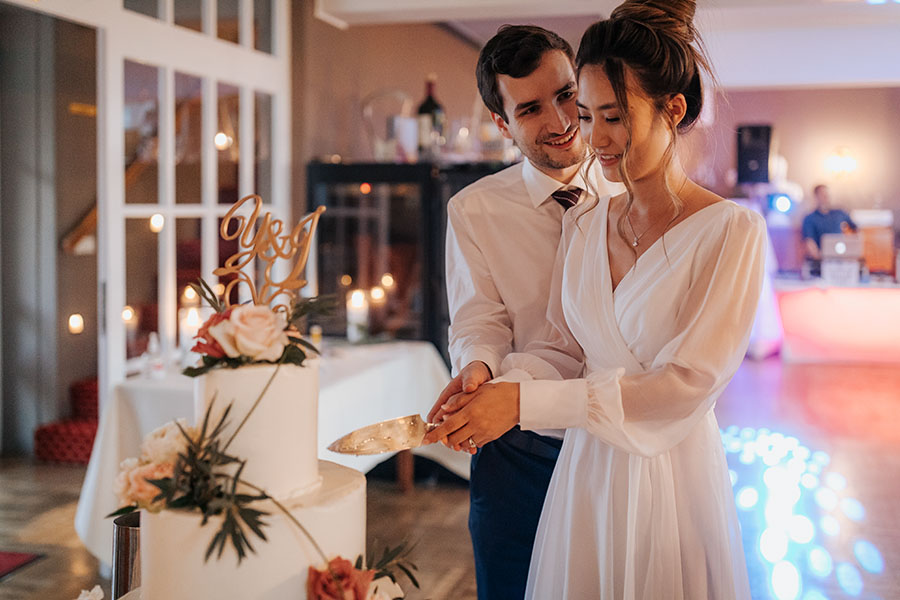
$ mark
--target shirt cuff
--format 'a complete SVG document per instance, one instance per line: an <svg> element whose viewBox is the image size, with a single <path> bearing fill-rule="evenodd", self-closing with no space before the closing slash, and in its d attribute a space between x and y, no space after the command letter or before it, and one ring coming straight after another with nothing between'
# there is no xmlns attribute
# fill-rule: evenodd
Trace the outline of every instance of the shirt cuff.
<svg viewBox="0 0 900 600"><path fill-rule="evenodd" d="M490 370L492 376L499 375L500 365L503 359L497 353L483 346L475 346L467 349L460 355L459 366L453 374L455 376L466 366L472 362L477 361L484 362Z"/></svg>
<svg viewBox="0 0 900 600"><path fill-rule="evenodd" d="M539 429L562 429L574 427L582 427L587 423L588 388L586 379L573 379L561 381L550 381L542 380L520 382L520 425L522 429L532 430Z"/></svg>

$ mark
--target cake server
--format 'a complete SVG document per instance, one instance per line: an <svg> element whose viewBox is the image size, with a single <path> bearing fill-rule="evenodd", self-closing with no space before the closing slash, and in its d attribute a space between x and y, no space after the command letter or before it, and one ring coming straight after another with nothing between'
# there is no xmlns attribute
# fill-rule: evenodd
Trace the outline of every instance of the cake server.
<svg viewBox="0 0 900 600"><path fill-rule="evenodd" d="M328 446L329 451L343 454L366 455L377 454L408 449L420 446L426 433L437 425L425 422L420 415L416 414L380 422L360 428L341 437Z"/></svg>

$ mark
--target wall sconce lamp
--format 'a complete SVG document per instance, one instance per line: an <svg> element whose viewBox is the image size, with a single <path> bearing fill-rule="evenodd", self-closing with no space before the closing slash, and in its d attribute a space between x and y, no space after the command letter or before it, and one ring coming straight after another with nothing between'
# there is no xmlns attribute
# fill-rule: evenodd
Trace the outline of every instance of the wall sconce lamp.
<svg viewBox="0 0 900 600"><path fill-rule="evenodd" d="M828 174L839 176L847 175L857 170L858 164L856 158L852 156L847 148L842 147L837 149L825 159L825 169Z"/></svg>
<svg viewBox="0 0 900 600"><path fill-rule="evenodd" d="M77 313L69 315L68 322L68 329L71 334L81 334L84 330L84 320L82 315Z"/></svg>

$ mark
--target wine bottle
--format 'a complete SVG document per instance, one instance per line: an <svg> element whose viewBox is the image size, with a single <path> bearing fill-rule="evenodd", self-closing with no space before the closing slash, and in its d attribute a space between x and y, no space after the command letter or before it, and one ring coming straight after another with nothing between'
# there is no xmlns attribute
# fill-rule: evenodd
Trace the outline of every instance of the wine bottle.
<svg viewBox="0 0 900 600"><path fill-rule="evenodd" d="M426 96L418 108L418 146L420 157L428 159L437 158L438 152L444 141L445 114L443 106L435 99L436 74L430 74L426 81Z"/></svg>

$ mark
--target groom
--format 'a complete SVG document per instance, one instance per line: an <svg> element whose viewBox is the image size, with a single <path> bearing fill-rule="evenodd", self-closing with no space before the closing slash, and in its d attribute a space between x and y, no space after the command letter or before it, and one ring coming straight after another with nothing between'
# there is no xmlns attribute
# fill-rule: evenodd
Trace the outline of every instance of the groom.
<svg viewBox="0 0 900 600"><path fill-rule="evenodd" d="M501 134L516 143L526 160L475 182L458 193L449 201L446 249L447 288L450 317L449 350L455 375L429 413L429 422L443 417L442 405L456 393L472 391L495 376L506 353L522 351L528 342L538 338L547 321L545 313L564 211L579 202L587 185L580 171L587 149L579 135L572 47L551 31L532 26L504 26L481 50L476 71L479 92ZM479 600L522 600L532 548L546 490L561 446L562 431L541 435L516 427L478 450L471 462L469 527L473 543ZM609 186L597 167L588 175L595 192L603 194ZM470 439L466 450L474 453L478 441Z"/></svg>

